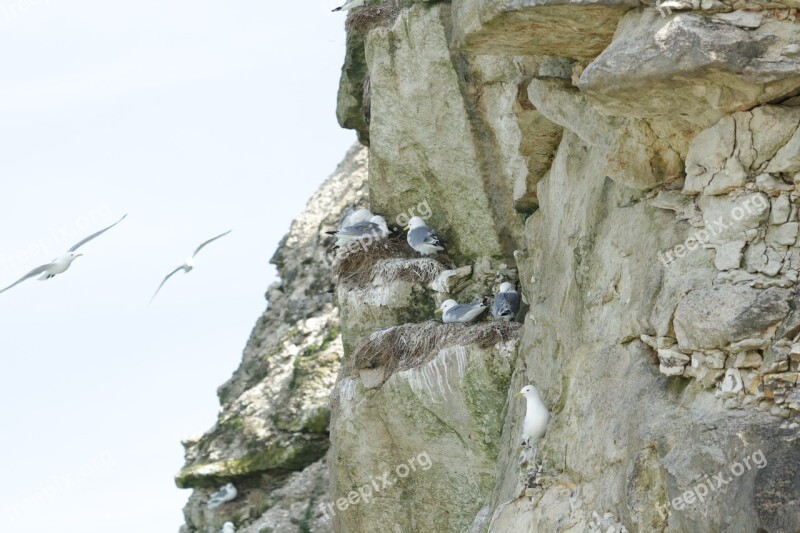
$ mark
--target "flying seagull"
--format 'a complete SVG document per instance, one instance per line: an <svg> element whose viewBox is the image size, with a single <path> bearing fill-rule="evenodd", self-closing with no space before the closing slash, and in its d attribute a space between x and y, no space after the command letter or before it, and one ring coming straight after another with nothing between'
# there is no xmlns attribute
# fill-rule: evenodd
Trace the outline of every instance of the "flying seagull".
<svg viewBox="0 0 800 533"><path fill-rule="evenodd" d="M352 9L365 6L367 4L367 0L348 0L345 4L332 10L333 12L342 11L348 11Z"/></svg>
<svg viewBox="0 0 800 533"><path fill-rule="evenodd" d="M499 293L495 296L491 310L492 315L500 320L511 321L519 310L520 300L519 294L515 289L514 285L508 282L505 282L501 284Z"/></svg>
<svg viewBox="0 0 800 533"><path fill-rule="evenodd" d="M238 491L232 483L228 483L219 490L211 495L207 503L207 508L212 510L223 504L231 501L236 498Z"/></svg>
<svg viewBox="0 0 800 533"><path fill-rule="evenodd" d="M410 219L407 227L409 230L407 237L408 244L415 250L424 255L431 255L443 250L442 242L425 223L423 219L419 217L414 217Z"/></svg>
<svg viewBox="0 0 800 533"><path fill-rule="evenodd" d="M488 307L487 303L481 300L476 300L469 304L458 304L455 300L449 299L442 303L441 307L435 311L442 313L442 321L445 323L467 323L472 322L480 316Z"/></svg>
<svg viewBox="0 0 800 533"><path fill-rule="evenodd" d="M164 278L150 301L151 303L155 298L168 279L178 272L182 270L186 273L190 272L195 267L194 258L205 246L216 240L229 234L233 230L229 230L223 233L205 241L196 248L192 256L188 257L183 264L172 271Z"/></svg>
<svg viewBox="0 0 800 533"><path fill-rule="evenodd" d="M83 239L70 248L65 254L55 259L51 262L40 266L32 270L13 284L1 290L0 294L27 280L40 274L39 280L47 280L66 271L75 259L83 255L75 252L78 248L112 228L128 216L126 214L115 223L101 230L94 233Z"/></svg>
<svg viewBox="0 0 800 533"><path fill-rule="evenodd" d="M516 396L523 396L527 399L526 412L523 424L523 441L521 445L525 446L538 448L538 441L545 435L548 422L550 418L550 413L542 401L538 391L533 385L527 385L518 392ZM536 450L534 450L533 462L535 463Z"/></svg>

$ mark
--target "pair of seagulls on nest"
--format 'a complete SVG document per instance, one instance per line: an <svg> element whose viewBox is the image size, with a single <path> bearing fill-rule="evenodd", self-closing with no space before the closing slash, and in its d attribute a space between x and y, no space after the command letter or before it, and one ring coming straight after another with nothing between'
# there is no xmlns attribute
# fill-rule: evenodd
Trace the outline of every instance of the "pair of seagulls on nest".
<svg viewBox="0 0 800 533"><path fill-rule="evenodd" d="M114 227L126 218L127 213L116 222L84 238L70 248L66 253L43 265L38 266L10 285L0 290L0 294L29 279L39 276L39 280L48 280L67 271L75 260L84 255L76 250ZM183 264L172 271L164 278L150 301L152 301L164 285L173 275L182 270L186 273L190 272L195 266L194 258L205 246L228 234L233 230L229 230L223 233L205 241L197 247L192 255L185 260Z"/></svg>
<svg viewBox="0 0 800 533"><path fill-rule="evenodd" d="M454 300L450 299L443 302L437 312L442 312L442 322L447 323L469 323L475 321L489 306L488 298L484 297L467 304L459 304ZM512 320L519 310L520 302L520 297L513 284L509 282L505 282L500 285L500 290L491 303L491 314L497 319L508 322Z"/></svg>
<svg viewBox="0 0 800 533"><path fill-rule="evenodd" d="M388 238L391 233L384 218L379 215L374 215L369 209L361 208L346 215L341 221L337 230L326 232L337 238L336 246L342 248L355 241L363 241L380 240ZM421 217L414 216L410 219L406 228L408 232L406 240L411 248L423 255L431 255L444 250L443 243Z"/></svg>

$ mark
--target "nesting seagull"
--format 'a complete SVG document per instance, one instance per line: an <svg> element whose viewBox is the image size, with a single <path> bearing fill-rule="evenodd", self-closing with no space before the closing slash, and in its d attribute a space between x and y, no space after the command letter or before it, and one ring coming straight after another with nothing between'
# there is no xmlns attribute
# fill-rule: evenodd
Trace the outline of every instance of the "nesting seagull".
<svg viewBox="0 0 800 533"><path fill-rule="evenodd" d="M369 221L360 221L348 226L339 229L335 231L325 232L337 237L336 246L341 247L353 241L365 238L385 239L389 236L390 232L385 220L382 216L376 215L370 218Z"/></svg>
<svg viewBox="0 0 800 533"><path fill-rule="evenodd" d="M458 304L455 300L449 299L442 303L440 308L435 311L442 313L442 319L444 323L467 323L472 322L480 316L485 311L488 306L486 301L478 300L474 301L469 304Z"/></svg>
<svg viewBox="0 0 800 533"><path fill-rule="evenodd" d="M522 446L532 447L536 448L539 440L545 435L550 416L549 412L542 401L538 391L533 385L527 385L521 389L517 396L523 396L527 399L526 413L523 424L523 439ZM536 449L534 452L533 462L535 463Z"/></svg>
<svg viewBox="0 0 800 533"><path fill-rule="evenodd" d="M443 250L442 242L425 223L423 219L419 217L414 217L410 219L407 227L409 230L407 237L408 244L415 250L424 255L431 255Z"/></svg>
<svg viewBox="0 0 800 533"><path fill-rule="evenodd" d="M55 259L51 262L40 266L32 270L13 284L1 290L0 293L4 292L25 281L35 276L40 275L39 280L47 280L66 271L71 265L74 260L83 255L80 253L75 253L77 249L115 226L120 222L127 217L127 213L115 223L83 239L73 246L63 255Z"/></svg>
<svg viewBox="0 0 800 533"><path fill-rule="evenodd" d="M367 4L367 0L349 0L343 5L332 10L333 12L342 11L348 11L352 9L365 6Z"/></svg>
<svg viewBox="0 0 800 533"><path fill-rule="evenodd" d="M351 208L343 218L339 225L339 229L356 224L360 222L368 222L374 215L368 208L361 208L354 210Z"/></svg>
<svg viewBox="0 0 800 533"><path fill-rule="evenodd" d="M520 297L513 284L508 282L505 282L501 284L499 293L495 296L491 310L492 315L496 318L506 321L512 320L518 311L520 304Z"/></svg>
<svg viewBox="0 0 800 533"><path fill-rule="evenodd" d="M236 531L233 523L229 521L224 523L222 528L219 533L236 533Z"/></svg>
<svg viewBox="0 0 800 533"><path fill-rule="evenodd" d="M190 272L195 267L194 258L205 246L216 240L229 234L233 230L229 230L223 233L205 241L197 247L192 256L188 257L183 264L172 271L164 278L150 301L151 303L169 278L178 272L182 270L186 273Z"/></svg>
<svg viewBox="0 0 800 533"><path fill-rule="evenodd" d="M211 495L207 503L207 508L211 510L215 509L225 503L232 501L238 495L238 491L232 483L228 483L219 490Z"/></svg>

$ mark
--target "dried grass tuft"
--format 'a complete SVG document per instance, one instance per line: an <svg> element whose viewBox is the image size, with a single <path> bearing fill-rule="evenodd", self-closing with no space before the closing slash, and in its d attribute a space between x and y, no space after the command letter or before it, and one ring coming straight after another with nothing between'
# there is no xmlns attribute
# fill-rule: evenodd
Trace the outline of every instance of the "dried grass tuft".
<svg viewBox="0 0 800 533"><path fill-rule="evenodd" d="M366 35L370 30L380 27L391 27L399 15L400 9L397 5L396 0L384 0L378 5L374 5L366 6L362 8L354 9L349 12L345 23L345 27L348 32L354 32Z"/></svg>
<svg viewBox="0 0 800 533"><path fill-rule="evenodd" d="M388 281L403 279L427 283L433 279L444 267L437 261L429 259L423 262L414 257L415 253L408 245L403 235L380 240L365 240L340 248L332 264L332 274L335 282L362 285L371 281L378 275L383 276ZM441 270L436 270L435 265L439 265Z"/></svg>
<svg viewBox="0 0 800 533"><path fill-rule="evenodd" d="M351 374L360 369L384 368L386 377L398 371L407 370L424 364L437 355L442 349L453 346L477 345L484 349L505 341L519 338L521 323L497 321L470 324L444 324L433 320L419 324L406 324L374 332L357 346L350 363L346 365L346 373Z"/></svg>

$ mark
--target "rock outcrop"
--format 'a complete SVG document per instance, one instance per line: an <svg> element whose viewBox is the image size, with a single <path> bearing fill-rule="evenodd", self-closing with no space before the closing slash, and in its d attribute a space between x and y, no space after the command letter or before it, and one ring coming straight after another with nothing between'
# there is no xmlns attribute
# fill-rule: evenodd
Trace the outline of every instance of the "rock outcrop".
<svg viewBox="0 0 800 533"><path fill-rule="evenodd" d="M187 508L187 532L208 531L231 519L244 531L397 532L800 531L800 180L800 28L796 0L455 0L451 2L387 0L351 11L337 115L343 127L355 129L370 156L356 151L310 203L276 256L283 284L269 291L270 307L255 329L240 370L219 390L223 407L217 427L187 446L187 465L178 476L179 484L196 489ZM368 199L372 209L398 227L419 215L447 241L447 252L424 259L407 247L401 234L329 257L319 234L345 207ZM464 302L494 291L507 279L515 283L525 298L518 322L445 325L433 320L435 307L449 297ZM528 383L536 385L552 415L536 454L520 446L525 403L513 394ZM210 512L201 505L209 492L228 480L239 484L245 497ZM335 284L335 305L325 291Z"/></svg>

